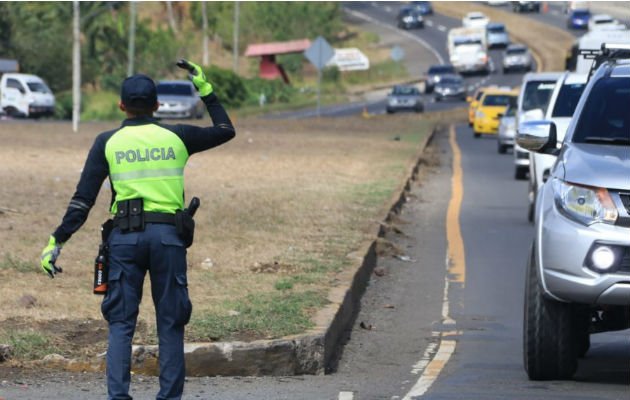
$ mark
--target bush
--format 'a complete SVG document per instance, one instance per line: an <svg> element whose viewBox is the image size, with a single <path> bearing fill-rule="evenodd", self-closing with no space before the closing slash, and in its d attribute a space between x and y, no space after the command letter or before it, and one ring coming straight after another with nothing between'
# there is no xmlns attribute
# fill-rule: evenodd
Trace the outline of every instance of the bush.
<svg viewBox="0 0 630 400"><path fill-rule="evenodd" d="M322 72L322 79L323 81L336 83L339 82L340 78L340 72L338 67L336 66L332 66L330 67L326 67Z"/></svg>
<svg viewBox="0 0 630 400"><path fill-rule="evenodd" d="M266 103L270 104L275 103L288 103L292 101L297 91L293 86L289 85L278 79L274 80L270 80L257 77L245 81L249 95L247 103L249 105L254 105L259 104L260 96L263 92L266 98Z"/></svg>
<svg viewBox="0 0 630 400"><path fill-rule="evenodd" d="M85 98L85 106L82 110L81 117L82 120L120 120L125 118L125 114L118 109L118 102L120 99L119 93L100 91L102 92L86 94L82 97Z"/></svg>
<svg viewBox="0 0 630 400"><path fill-rule="evenodd" d="M208 80L213 83L214 92L219 98L224 106L232 108L238 108L248 99L248 93L242 78L230 70L220 68L215 66L212 66L204 71Z"/></svg>

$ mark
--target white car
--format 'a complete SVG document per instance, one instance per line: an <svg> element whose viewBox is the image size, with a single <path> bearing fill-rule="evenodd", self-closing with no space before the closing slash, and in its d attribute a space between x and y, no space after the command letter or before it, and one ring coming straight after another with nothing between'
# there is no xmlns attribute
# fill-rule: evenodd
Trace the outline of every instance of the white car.
<svg viewBox="0 0 630 400"><path fill-rule="evenodd" d="M544 73L527 73L523 78L517 102L516 120L517 126L526 121L543 119L552 93L558 80L562 73L558 72L548 72ZM515 144L514 149L514 161L515 171L514 175L515 179L520 180L526 179L529 168L529 158L528 151Z"/></svg>
<svg viewBox="0 0 630 400"><path fill-rule="evenodd" d="M543 119L554 123L556 127L557 143L561 146L576 107L587 82L588 74L579 74L566 72L558 80L551 96L546 112ZM529 189L528 193L529 205L528 220L533 223L536 196L538 191L546 181L552 167L556 160L556 156L534 152L529 152Z"/></svg>
<svg viewBox="0 0 630 400"><path fill-rule="evenodd" d="M55 111L55 98L52 92L43 80L39 77L35 75L18 73L5 73L0 80L0 107L6 114L16 117L25 117L38 118L42 116L53 116Z"/></svg>
<svg viewBox="0 0 630 400"><path fill-rule="evenodd" d="M481 12L470 12L462 19L462 23L464 27L485 27L489 23L489 19Z"/></svg>
<svg viewBox="0 0 630 400"><path fill-rule="evenodd" d="M614 19L609 15L605 14L598 14L593 16L589 20L588 25L588 29L591 33L593 31L608 30L621 30L627 28L618 21Z"/></svg>

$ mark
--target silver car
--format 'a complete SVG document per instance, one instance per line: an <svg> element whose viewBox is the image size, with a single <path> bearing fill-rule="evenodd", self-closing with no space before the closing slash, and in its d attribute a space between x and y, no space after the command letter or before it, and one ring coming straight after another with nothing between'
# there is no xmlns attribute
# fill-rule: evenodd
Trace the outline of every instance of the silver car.
<svg viewBox="0 0 630 400"><path fill-rule="evenodd" d="M529 377L534 380L569 379L577 369L578 357L585 355L590 346L590 334L600 332L630 328L630 112L630 59L616 60L609 58L600 66L587 85L576 108L561 148L557 149L556 126L551 120L527 121L518 127L517 143L528 150L558 156L549 178L539 190L535 210L535 234L527 268L524 315L524 364Z"/></svg>
<svg viewBox="0 0 630 400"><path fill-rule="evenodd" d="M490 23L486 26L487 38L487 44L489 48L501 47L506 48L510 43L510 39L504 24L502 23Z"/></svg>
<svg viewBox="0 0 630 400"><path fill-rule="evenodd" d="M530 71L532 68L532 58L531 54L525 45L515 44L510 44L503 53L502 64L502 69L504 74L514 71Z"/></svg>
<svg viewBox="0 0 630 400"><path fill-rule="evenodd" d="M416 112L422 112L424 109L424 104L419 90L415 86L401 85L396 85L387 98L387 104L386 109L387 113L393 113L402 110L412 110Z"/></svg>
<svg viewBox="0 0 630 400"><path fill-rule="evenodd" d="M192 83L186 80L166 80L156 83L159 106L158 110L154 113L154 117L159 118L203 118L206 108Z"/></svg>
<svg viewBox="0 0 630 400"><path fill-rule="evenodd" d="M513 148L514 146L516 130L516 115L517 105L509 105L505 112L501 117L497 137L497 150L499 154L504 154L508 148Z"/></svg>

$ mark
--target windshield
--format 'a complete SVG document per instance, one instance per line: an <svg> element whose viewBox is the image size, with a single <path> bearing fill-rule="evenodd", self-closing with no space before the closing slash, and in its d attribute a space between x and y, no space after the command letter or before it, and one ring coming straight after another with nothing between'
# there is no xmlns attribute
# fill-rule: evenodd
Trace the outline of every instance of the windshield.
<svg viewBox="0 0 630 400"><path fill-rule="evenodd" d="M612 144L615 140L620 144L630 145L630 139L629 135L630 129L630 78L605 78L598 81L592 89L581 114L573 136L572 141L578 143L606 143L607 138Z"/></svg>
<svg viewBox="0 0 630 400"><path fill-rule="evenodd" d="M510 117L515 117L516 115L516 108L514 104L510 104L506 110L504 115Z"/></svg>
<svg viewBox="0 0 630 400"><path fill-rule="evenodd" d="M575 84L568 84L561 87L552 112L552 117L571 117L575 109L586 84L584 83L577 83Z"/></svg>
<svg viewBox="0 0 630 400"><path fill-rule="evenodd" d="M462 79L458 77L445 77L441 79L440 84L457 85L461 85L462 83Z"/></svg>
<svg viewBox="0 0 630 400"><path fill-rule="evenodd" d="M393 90L393 94L398 95L413 95L418 94L418 92L415 88L411 87L395 87Z"/></svg>
<svg viewBox="0 0 630 400"><path fill-rule="evenodd" d="M430 74L440 74L451 73L455 73L454 67L450 66L434 66L430 68L428 72Z"/></svg>
<svg viewBox="0 0 630 400"><path fill-rule="evenodd" d="M503 33L505 32L505 28L502 26L495 26L491 27L488 27L487 29L489 33Z"/></svg>
<svg viewBox="0 0 630 400"><path fill-rule="evenodd" d="M505 95L486 95L483 101L483 106L508 106L511 102L511 101L514 97L515 96Z"/></svg>
<svg viewBox="0 0 630 400"><path fill-rule="evenodd" d="M613 22L613 20L611 19L606 18L604 19L599 19L595 20L595 24L608 24Z"/></svg>
<svg viewBox="0 0 630 400"><path fill-rule="evenodd" d="M469 20L473 20L482 19L485 17L482 15L476 14L470 15L469 13L468 18Z"/></svg>
<svg viewBox="0 0 630 400"><path fill-rule="evenodd" d="M40 93L51 93L50 89L44 84L41 82L27 82L27 85L31 92Z"/></svg>
<svg viewBox="0 0 630 400"><path fill-rule="evenodd" d="M523 97L522 111L526 111L536 109L541 109L545 113L548 106L549 100L555 86L555 80L551 80L549 81L529 81L526 85Z"/></svg>
<svg viewBox="0 0 630 400"><path fill-rule="evenodd" d="M505 52L509 55L518 55L527 53L525 48L511 48L513 49L509 49Z"/></svg>
<svg viewBox="0 0 630 400"><path fill-rule="evenodd" d="M583 10L581 11L574 11L573 14L574 17L588 17L590 15L589 11Z"/></svg>
<svg viewBox="0 0 630 400"><path fill-rule="evenodd" d="M192 96L193 94L191 86L187 84L169 83L159 83L157 86L157 95L169 95L188 96Z"/></svg>
<svg viewBox="0 0 630 400"><path fill-rule="evenodd" d="M475 97L475 100L479 100L483 95L484 92L483 91L479 91L479 93L478 91Z"/></svg>

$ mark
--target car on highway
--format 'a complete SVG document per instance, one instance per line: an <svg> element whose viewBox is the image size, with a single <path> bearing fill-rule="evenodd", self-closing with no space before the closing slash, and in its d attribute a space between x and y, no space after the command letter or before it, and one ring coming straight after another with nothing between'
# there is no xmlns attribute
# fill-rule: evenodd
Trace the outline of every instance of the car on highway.
<svg viewBox="0 0 630 400"><path fill-rule="evenodd" d="M516 104L518 92L514 90L507 90L499 88L490 88L483 93L475 113L475 117L473 125L473 133L475 138L479 138L483 134L497 134L500 120L499 114L504 114L509 105Z"/></svg>
<svg viewBox="0 0 630 400"><path fill-rule="evenodd" d="M502 154L506 153L507 149L515 147L514 146L516 131L516 111L517 107L516 104L510 104L503 114L498 115L500 119L497 138L497 149L498 153Z"/></svg>
<svg viewBox="0 0 630 400"><path fill-rule="evenodd" d="M400 9L397 18L397 24L398 28L407 30L411 29L424 28L424 20L420 12L414 7L407 6Z"/></svg>
<svg viewBox="0 0 630 400"><path fill-rule="evenodd" d="M480 87L474 92L472 96L467 97L466 101L469 103L468 116L468 122L470 127L473 126L476 109L479 105L479 101L483 95L484 91L488 89L488 87Z"/></svg>
<svg viewBox="0 0 630 400"><path fill-rule="evenodd" d="M567 22L567 29L587 29L591 15L590 11L587 9L575 9L577 10L572 10L568 13Z"/></svg>
<svg viewBox="0 0 630 400"><path fill-rule="evenodd" d="M517 13L526 12L539 12L540 10L540 1L512 1L512 8L514 12L519 12Z"/></svg>
<svg viewBox="0 0 630 400"><path fill-rule="evenodd" d="M532 56L527 47L527 46L520 44L510 44L503 53L502 62L502 72L505 74L514 71L531 71L533 62Z"/></svg>
<svg viewBox="0 0 630 400"><path fill-rule="evenodd" d="M591 31L618 29L621 29L619 22L613 19L610 15L604 14L596 14L591 17L588 22L588 30Z"/></svg>
<svg viewBox="0 0 630 400"><path fill-rule="evenodd" d="M487 44L489 48L503 47L502 48L507 47L510 43L510 39L504 23L490 23L486 26Z"/></svg>
<svg viewBox="0 0 630 400"><path fill-rule="evenodd" d="M489 23L489 19L481 12L471 12L462 18L462 23L463 27L469 27L467 28L478 27L485 27Z"/></svg>
<svg viewBox="0 0 630 400"><path fill-rule="evenodd" d="M405 85L395 85L387 98L387 102L386 109L387 113L393 113L397 111L410 110L417 112L422 112L424 109L424 103L420 91L415 86Z"/></svg>
<svg viewBox="0 0 630 400"><path fill-rule="evenodd" d="M557 145L556 124L547 120L526 122L518 126L517 142L528 150L558 156L547 181L541 188L536 201L534 239L530 249L526 272L523 336L524 367L531 380L548 380L571 379L578 366L578 360L589 350L591 335L600 332L629 329L630 323L630 134L630 52L626 51L622 60L616 58L616 52L610 52L588 83L581 97L560 149Z"/></svg>
<svg viewBox="0 0 630 400"><path fill-rule="evenodd" d="M431 65L428 70L426 75L425 82L425 93L429 93L433 92L436 83L439 82L442 76L455 74L457 73L453 65L447 64L439 64L437 65Z"/></svg>
<svg viewBox="0 0 630 400"><path fill-rule="evenodd" d="M547 109L548 103L557 81L563 73L557 72L546 72L544 73L528 73L524 75L519 94L517 106L517 126L525 121L531 120L542 119ZM515 168L514 177L518 180L526 179L529 169L529 152L516 143L514 147L514 164Z"/></svg>
<svg viewBox="0 0 630 400"><path fill-rule="evenodd" d="M427 15L431 15L434 13L432 5L430 1L412 1L410 5L420 12L420 14L424 16Z"/></svg>
<svg viewBox="0 0 630 400"><path fill-rule="evenodd" d="M198 93L192 83L187 80L164 80L158 82L156 86L159 106L158 110L154 113L154 117L159 118L195 118L199 119L203 118L206 108Z"/></svg>
<svg viewBox="0 0 630 400"><path fill-rule="evenodd" d="M465 101L467 96L466 88L462 77L458 75L446 75L442 76L441 80L435 84L435 101L439 101L451 99L457 99L455 100Z"/></svg>
<svg viewBox="0 0 630 400"><path fill-rule="evenodd" d="M558 80L550 98L549 104L545 113L544 119L553 122L556 128L556 136L558 144L562 142L578 102L587 82L588 75L565 72ZM547 179L551 168L556 159L554 155L529 152L529 180L528 199L529 203L528 218L530 222L533 222L535 203L538 190Z"/></svg>

